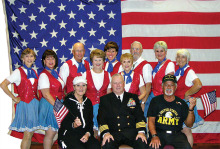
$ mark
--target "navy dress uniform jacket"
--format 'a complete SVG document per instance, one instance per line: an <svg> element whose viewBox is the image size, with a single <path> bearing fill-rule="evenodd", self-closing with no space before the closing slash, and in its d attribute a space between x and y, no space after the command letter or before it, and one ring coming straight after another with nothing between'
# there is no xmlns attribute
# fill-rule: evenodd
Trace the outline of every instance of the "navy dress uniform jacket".
<svg viewBox="0 0 220 149"><path fill-rule="evenodd" d="M103 134L109 132L114 137L119 135L120 136L119 134L123 134L125 136L129 139L134 139L139 131L146 131L146 124L144 114L141 108L139 100L137 95L132 93L124 92L124 94L122 102L118 99L114 93L112 93L105 95L100 98L100 102L98 114L98 120L100 132L103 138Z"/></svg>

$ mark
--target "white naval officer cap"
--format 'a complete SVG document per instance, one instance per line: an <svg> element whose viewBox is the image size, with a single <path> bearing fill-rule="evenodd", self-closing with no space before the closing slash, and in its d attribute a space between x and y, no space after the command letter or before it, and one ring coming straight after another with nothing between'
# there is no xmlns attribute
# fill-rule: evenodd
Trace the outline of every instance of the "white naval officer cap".
<svg viewBox="0 0 220 149"><path fill-rule="evenodd" d="M87 82L86 78L85 78L82 76L79 76L75 77L73 81L73 85L75 85L79 83L83 83L87 84Z"/></svg>

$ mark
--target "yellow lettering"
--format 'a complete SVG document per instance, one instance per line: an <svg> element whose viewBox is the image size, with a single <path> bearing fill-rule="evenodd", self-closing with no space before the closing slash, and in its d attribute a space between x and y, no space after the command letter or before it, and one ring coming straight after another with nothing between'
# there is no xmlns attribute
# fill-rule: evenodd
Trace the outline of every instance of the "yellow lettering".
<svg viewBox="0 0 220 149"><path fill-rule="evenodd" d="M178 125L179 119L176 119L176 125Z"/></svg>
<svg viewBox="0 0 220 149"><path fill-rule="evenodd" d="M163 117L163 124L167 124L168 118L167 117Z"/></svg>
<svg viewBox="0 0 220 149"><path fill-rule="evenodd" d="M174 123L175 119L176 118L169 118L169 122L168 125L175 125L175 121Z"/></svg>
<svg viewBox="0 0 220 149"><path fill-rule="evenodd" d="M159 117L158 121L156 122L161 123L162 123L162 117Z"/></svg>

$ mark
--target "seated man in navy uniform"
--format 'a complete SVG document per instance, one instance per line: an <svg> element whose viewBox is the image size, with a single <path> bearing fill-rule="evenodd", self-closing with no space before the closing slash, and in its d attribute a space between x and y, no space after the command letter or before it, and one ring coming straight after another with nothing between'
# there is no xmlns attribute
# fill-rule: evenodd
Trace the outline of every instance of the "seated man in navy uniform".
<svg viewBox="0 0 220 149"><path fill-rule="evenodd" d="M185 101L174 95L177 87L177 83L176 78L174 75L166 75L163 77L162 84L163 92L164 94L154 97L151 102L149 107L148 114L148 123L150 134L149 143L150 141L149 148L149 149L156 148L162 148L166 145L168 144L173 146L174 148L191 149L191 147L184 133L181 132L182 128L183 122L189 127L192 127L195 119L194 112L193 110L196 104L196 99L194 98L190 98L189 100L190 106L189 104L189 108L185 102Z"/></svg>
<svg viewBox="0 0 220 149"><path fill-rule="evenodd" d="M112 75L111 87L112 85L112 93L105 95L100 98L100 104L98 114L98 119L99 127L102 139L102 149L117 149L122 144L126 144L134 148L139 149L147 149L147 142L145 134L146 128L146 124L144 114L141 108L139 100L137 95L125 92L124 91L124 85L125 85L123 77L119 74Z"/></svg>

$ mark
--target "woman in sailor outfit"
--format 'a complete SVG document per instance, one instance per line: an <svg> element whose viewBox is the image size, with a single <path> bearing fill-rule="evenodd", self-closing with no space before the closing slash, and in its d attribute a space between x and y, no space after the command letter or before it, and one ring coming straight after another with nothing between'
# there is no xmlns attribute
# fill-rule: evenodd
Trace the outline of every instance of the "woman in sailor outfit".
<svg viewBox="0 0 220 149"><path fill-rule="evenodd" d="M179 68L175 73L175 75L177 79L177 88L175 94L175 96L177 96L186 101L189 106L189 101L188 103L189 98L193 97L195 93L196 93L202 88L202 84L200 80L192 68L192 67L189 66L190 54L187 49L181 49L177 51L176 58L176 62L178 66L179 64ZM184 123L182 132L186 135L189 142L192 147L193 147L193 138L191 128L187 127ZM194 108L195 121L192 128L194 128L204 123L204 120L199 116L196 105Z"/></svg>
<svg viewBox="0 0 220 149"><path fill-rule="evenodd" d="M90 61L91 61L93 66L91 70L88 70L82 75L86 78L87 82L87 87L86 96L91 100L93 107L93 112L94 118L93 116L94 128L96 130L98 130L98 125L97 118L99 105L100 101L100 97L107 94L111 92L111 86L110 81L111 83L111 77L109 72L102 70L105 58L105 52L99 49L95 49L97 50L93 50L90 55Z"/></svg>
<svg viewBox="0 0 220 149"><path fill-rule="evenodd" d="M116 55L117 57L119 47L118 46L116 42L111 41L107 43L104 48L104 52L106 53L106 62L104 64L103 68L104 70L109 72L111 75L112 76L116 73L118 73L122 71L123 70L120 62L118 60L117 62Z"/></svg>
<svg viewBox="0 0 220 149"><path fill-rule="evenodd" d="M74 91L69 93L65 98L65 100L63 103L69 110L69 112L62 122L60 128L58 132L58 143L62 148L67 149L97 149L101 148L101 147L97 139L94 138L93 127L93 111L92 102L85 96L84 95L87 89L87 83L86 79L82 76L79 76L74 78L73 83Z"/></svg>
<svg viewBox="0 0 220 149"><path fill-rule="evenodd" d="M52 50L47 50L43 53L42 58L42 63L45 68L41 73L39 77L39 81L38 88L40 92L40 96L42 96L39 106L39 119L40 129L42 129L46 131L43 143L44 149L51 149L52 146L57 137L55 137L58 131L58 125L55 118L53 111L53 106L55 102L56 98L57 98L62 101L64 93L64 83L57 73L54 69L58 66L58 59L56 53Z"/></svg>
<svg viewBox="0 0 220 149"><path fill-rule="evenodd" d="M158 62L155 68L153 69L152 74L152 90L146 102L145 106L145 110L147 113L149 106L149 105L153 97L163 94L162 85L162 79L165 75L169 74L174 75L175 69L174 63L169 59L166 58L167 52L167 45L165 41L157 41L154 45L154 50L156 59L158 59Z"/></svg>
<svg viewBox="0 0 220 149"><path fill-rule="evenodd" d="M25 149L30 148L31 144L31 140L34 132L39 127L38 120L38 109L39 103L37 94L38 76L37 74L31 67L34 62L36 58L36 55L32 49L26 48L21 54L21 59L24 65L16 69L15 70L11 75L2 82L0 86L7 95L12 98L16 105L16 108L15 117L12 123L9 128L11 130L18 132L23 132L23 138L21 144L21 149ZM15 96L14 96L10 90L8 88L9 83L10 84L14 84L15 90L13 91L19 95Z"/></svg>
<svg viewBox="0 0 220 149"><path fill-rule="evenodd" d="M140 101L141 100L143 104L141 104L142 110L144 110L145 103L146 99L145 100L146 92L145 85L142 77L141 74L137 73L132 70L133 62L133 57L130 53L126 53L121 55L120 61L124 70L120 74L124 77L125 85L125 91L128 92L139 95L138 97Z"/></svg>

